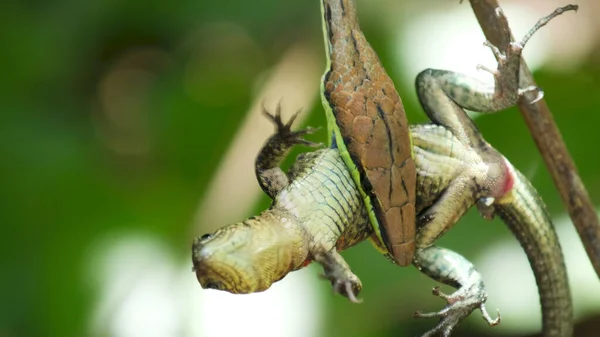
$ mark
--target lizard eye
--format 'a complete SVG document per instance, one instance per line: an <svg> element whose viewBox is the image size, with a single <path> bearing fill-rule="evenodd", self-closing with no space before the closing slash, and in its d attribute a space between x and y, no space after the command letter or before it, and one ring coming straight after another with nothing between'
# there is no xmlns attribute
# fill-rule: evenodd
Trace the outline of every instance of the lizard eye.
<svg viewBox="0 0 600 337"><path fill-rule="evenodd" d="M220 290L221 286L221 284L219 282L209 281L204 286L205 289L211 289Z"/></svg>
<svg viewBox="0 0 600 337"><path fill-rule="evenodd" d="M205 234L201 236L200 239L201 240L203 241L206 240L210 239L212 236L212 234Z"/></svg>

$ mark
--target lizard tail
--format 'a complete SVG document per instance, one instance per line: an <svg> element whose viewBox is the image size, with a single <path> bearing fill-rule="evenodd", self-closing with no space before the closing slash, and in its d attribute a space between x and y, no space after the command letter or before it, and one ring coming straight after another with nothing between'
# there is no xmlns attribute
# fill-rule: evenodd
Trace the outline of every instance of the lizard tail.
<svg viewBox="0 0 600 337"><path fill-rule="evenodd" d="M514 170L514 185L512 190L494 205L496 212L505 222L519 241L524 249L534 273L539 292L543 319L543 332L545 337L568 337L573 335L573 313L572 302L564 259L558 238L544 203L531 183L518 171Z"/></svg>

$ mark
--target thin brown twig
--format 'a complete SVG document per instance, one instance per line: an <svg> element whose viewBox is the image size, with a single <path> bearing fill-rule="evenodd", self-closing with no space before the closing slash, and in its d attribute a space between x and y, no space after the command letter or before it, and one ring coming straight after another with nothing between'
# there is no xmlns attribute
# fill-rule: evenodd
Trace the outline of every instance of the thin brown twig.
<svg viewBox="0 0 600 337"><path fill-rule="evenodd" d="M534 104L528 103L535 99L535 93L526 95L520 99L518 106L556 185L587 252L589 258L598 276L600 277L600 223L593 205L577 171L576 167L545 101L541 100ZM506 34L506 30L510 31L506 21L500 20L496 14L496 10L499 6L497 0L470 0L471 6L486 37L490 42L501 50L505 50L510 42L507 38L512 38L512 34ZM520 77L520 87L536 86L534 80L524 60L521 60Z"/></svg>

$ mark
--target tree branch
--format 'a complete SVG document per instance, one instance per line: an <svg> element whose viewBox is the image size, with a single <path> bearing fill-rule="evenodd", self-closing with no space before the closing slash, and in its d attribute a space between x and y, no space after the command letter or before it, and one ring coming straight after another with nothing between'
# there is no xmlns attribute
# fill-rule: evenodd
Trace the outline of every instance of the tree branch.
<svg viewBox="0 0 600 337"><path fill-rule="evenodd" d="M586 190L578 174L576 167L557 127L550 111L545 101L541 100L534 104L528 103L535 99L535 93L530 93L521 98L518 105L535 142L542 155L563 200L597 274L600 278L600 225L597 214ZM510 42L507 38L512 38L512 34L506 34L510 30L507 23L496 15L496 10L499 6L497 0L470 0L471 5L477 19L487 39L501 50L505 50ZM522 58L520 72L520 87L536 86L534 80L524 60Z"/></svg>

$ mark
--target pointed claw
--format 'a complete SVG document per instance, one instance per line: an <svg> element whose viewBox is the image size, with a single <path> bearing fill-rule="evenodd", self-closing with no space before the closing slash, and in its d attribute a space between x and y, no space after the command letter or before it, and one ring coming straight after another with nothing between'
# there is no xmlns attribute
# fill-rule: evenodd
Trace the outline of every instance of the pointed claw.
<svg viewBox="0 0 600 337"><path fill-rule="evenodd" d="M281 99L279 100L276 108L276 116L280 117L281 116L282 102L283 98L279 98Z"/></svg>
<svg viewBox="0 0 600 337"><path fill-rule="evenodd" d="M495 76L498 74L496 70L491 69L481 64L479 64L476 66L476 70L479 71L484 71L489 73Z"/></svg>
<svg viewBox="0 0 600 337"><path fill-rule="evenodd" d="M480 306L480 310L482 313L482 317L490 326L494 326L498 325L501 321L501 317L499 309L497 309L497 317L493 320L487 311L487 310L484 303L483 302Z"/></svg>
<svg viewBox="0 0 600 337"><path fill-rule="evenodd" d="M263 101L261 106L261 110L262 114L274 123L277 124L277 118L267 110L264 104L264 101Z"/></svg>
<svg viewBox="0 0 600 337"><path fill-rule="evenodd" d="M530 104L534 104L541 100L544 96L544 92L540 89L538 90L538 94L536 98L530 102Z"/></svg>
<svg viewBox="0 0 600 337"><path fill-rule="evenodd" d="M286 124L285 127L290 130L293 123L300 113L301 113L302 109L301 107L299 110L298 110L294 113Z"/></svg>
<svg viewBox="0 0 600 337"><path fill-rule="evenodd" d="M357 295L354 290L355 284L349 280L333 279L333 281L331 277L321 273L317 276L322 279L329 280L332 284L332 288L334 293L343 295L348 298L348 300L354 303L362 303L362 299L357 298Z"/></svg>
<svg viewBox="0 0 600 337"><path fill-rule="evenodd" d="M444 328L444 326L441 321L433 328L424 333L421 337L430 337L435 335L439 332ZM426 317L424 316L418 316L416 312L414 317L417 318ZM441 333L444 333L445 335L445 331Z"/></svg>
<svg viewBox="0 0 600 337"><path fill-rule="evenodd" d="M491 50L494 55L498 60L502 59L502 60L506 58L506 57L499 49L499 48L494 45L488 40L487 40L485 41L484 41L483 45L487 47Z"/></svg>
<svg viewBox="0 0 600 337"><path fill-rule="evenodd" d="M292 142L315 148L323 147L323 143L318 142L320 143L310 141L303 138L301 137L308 134L312 134L321 129L320 128L320 127L315 128L313 127L308 127L305 129L292 132L288 129L286 129Z"/></svg>
<svg viewBox="0 0 600 337"><path fill-rule="evenodd" d="M491 197L485 197L477 200L476 207L477 207L480 214L483 218L487 220L491 220L494 218L495 214L495 208L492 206L495 201L495 198Z"/></svg>
<svg viewBox="0 0 600 337"><path fill-rule="evenodd" d="M324 144L320 142L319 143L306 140L302 139L299 143L306 146L314 148L320 148L324 146Z"/></svg>
<svg viewBox="0 0 600 337"><path fill-rule="evenodd" d="M261 104L261 108L262 114L270 120L276 126L276 130L282 130L284 126L284 125L281 119L280 102L278 105L276 109L276 113L274 114L270 113L265 106L264 100Z"/></svg>
<svg viewBox="0 0 600 337"><path fill-rule="evenodd" d="M535 99L530 102L530 104L534 104L544 98L544 91L540 88L536 86L529 86L518 91L519 96L522 96L527 93L535 91L537 92L537 95Z"/></svg>
<svg viewBox="0 0 600 337"><path fill-rule="evenodd" d="M262 109L262 114L268 118L275 125L276 131L281 140L287 144L300 144L315 148L321 147L323 143L317 143L303 139L302 136L313 133L321 129L319 128L307 127L306 129L295 131L291 131L292 125L302 110L301 108L293 114L288 121L284 124L281 117L281 101L278 103L275 114L271 114L266 108L263 101L261 109Z"/></svg>
<svg viewBox="0 0 600 337"><path fill-rule="evenodd" d="M362 303L362 299L357 299L357 298L354 293L353 288L351 284L347 282L346 284L345 282L345 291L349 300L354 303Z"/></svg>
<svg viewBox="0 0 600 337"><path fill-rule="evenodd" d="M543 97L544 99L544 91L542 90L543 89L537 88L538 93L534 100L529 103L530 104L534 104L542 100Z"/></svg>
<svg viewBox="0 0 600 337"><path fill-rule="evenodd" d="M413 317L418 318L440 318L438 324L432 329L426 332L423 336L433 336L439 333L443 336L449 336L452 331L462 320L470 315L472 311L478 308L481 310L484 319L491 327L500 323L500 315L495 319L491 318L486 309L484 303L487 297L485 292L481 293L477 292L473 294L470 290L465 293L461 289L451 295L447 295L440 291L439 287L435 287L431 292L435 295L446 300L447 304L442 310L435 312L426 312L418 311L414 313Z"/></svg>
<svg viewBox="0 0 600 337"><path fill-rule="evenodd" d="M314 133L321 129L321 127L310 127L310 126L302 130L294 131L294 134L300 136Z"/></svg>
<svg viewBox="0 0 600 337"><path fill-rule="evenodd" d="M484 205L488 207L492 205L495 202L495 198L491 197L485 197L487 198L482 198L480 199L483 204Z"/></svg>
<svg viewBox="0 0 600 337"><path fill-rule="evenodd" d="M413 318L430 318L439 317L439 316L438 312L429 312L417 311L413 314Z"/></svg>
<svg viewBox="0 0 600 337"><path fill-rule="evenodd" d="M450 296L446 294L441 291L439 286L437 286L432 289L432 294L445 300L449 303L453 302L452 301L452 297L451 299Z"/></svg>

